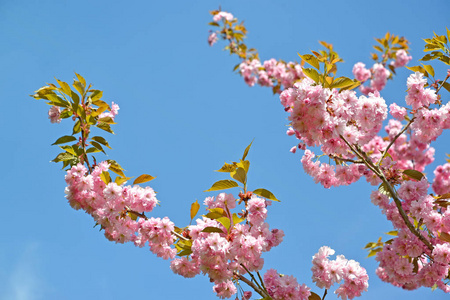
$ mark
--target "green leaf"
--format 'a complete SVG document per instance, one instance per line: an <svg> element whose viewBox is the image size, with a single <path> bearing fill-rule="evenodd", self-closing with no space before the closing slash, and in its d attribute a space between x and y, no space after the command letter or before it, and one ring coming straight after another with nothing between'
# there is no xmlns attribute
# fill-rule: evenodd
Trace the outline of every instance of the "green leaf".
<svg viewBox="0 0 450 300"><path fill-rule="evenodd" d="M217 218L216 221L218 221L220 223L228 230L230 229L231 223L230 219L227 217L219 217L221 218Z"/></svg>
<svg viewBox="0 0 450 300"><path fill-rule="evenodd" d="M445 232L440 232L439 234L439 238L442 242L443 241L450 243L450 234L449 234Z"/></svg>
<svg viewBox="0 0 450 300"><path fill-rule="evenodd" d="M74 114L73 113L70 109L65 108L67 109L65 109L61 112L60 117L61 119L65 119L70 117Z"/></svg>
<svg viewBox="0 0 450 300"><path fill-rule="evenodd" d="M113 172L122 177L126 177L124 173L123 172L124 169L115 161L113 160L107 160L107 161L110 165L109 169Z"/></svg>
<svg viewBox="0 0 450 300"><path fill-rule="evenodd" d="M438 82L440 86L441 84L449 93L450 91L450 84L447 82L440 81Z"/></svg>
<svg viewBox="0 0 450 300"><path fill-rule="evenodd" d="M94 153L101 152L101 151L94 147L91 147L87 149L86 152L87 153Z"/></svg>
<svg viewBox="0 0 450 300"><path fill-rule="evenodd" d="M243 184L247 183L246 182L246 172L243 168L239 167L237 169L230 173L230 176Z"/></svg>
<svg viewBox="0 0 450 300"><path fill-rule="evenodd" d="M90 142L92 146L93 146L97 149L104 153L105 154L107 153L105 152L100 144L94 141L92 141Z"/></svg>
<svg viewBox="0 0 450 300"><path fill-rule="evenodd" d="M373 249L369 252L369 253L367 257L370 257L375 255L379 252L382 251L383 248L375 248Z"/></svg>
<svg viewBox="0 0 450 300"><path fill-rule="evenodd" d="M270 200L281 202L274 196L274 194L267 190L260 188L262 189L257 189L253 191L253 194L255 194Z"/></svg>
<svg viewBox="0 0 450 300"><path fill-rule="evenodd" d="M73 129L73 133L71 134L76 134L80 132L81 130L81 124L79 119L77 119L76 124L75 122Z"/></svg>
<svg viewBox="0 0 450 300"><path fill-rule="evenodd" d="M244 161L247 156L253 142L253 139L252 142L248 145L244 151L244 153L242 159L242 161L243 159Z"/></svg>
<svg viewBox="0 0 450 300"><path fill-rule="evenodd" d="M394 236L398 236L398 231L396 230L392 231L390 231L385 233L385 234Z"/></svg>
<svg viewBox="0 0 450 300"><path fill-rule="evenodd" d="M77 138L73 136L64 136L59 138L51 145L55 145L62 144L74 141L78 140L77 139Z"/></svg>
<svg viewBox="0 0 450 300"><path fill-rule="evenodd" d="M233 224L237 224L242 222L246 219L241 218L235 213L234 212L232 216Z"/></svg>
<svg viewBox="0 0 450 300"><path fill-rule="evenodd" d="M100 175L100 177L105 184L109 184L111 182L111 178L109 172L105 171L103 171ZM124 175L123 177L125 177Z"/></svg>
<svg viewBox="0 0 450 300"><path fill-rule="evenodd" d="M299 57L301 57L304 61L312 66L316 69L319 70L320 68L319 60L313 55L309 54L301 55L298 53Z"/></svg>
<svg viewBox="0 0 450 300"><path fill-rule="evenodd" d="M215 182L210 189L203 191L205 192L221 190L226 189L234 188L239 186L238 183L232 180L221 180L216 182Z"/></svg>
<svg viewBox="0 0 450 300"><path fill-rule="evenodd" d="M95 126L110 133L114 134L114 133L111 129L110 125L102 122L100 122Z"/></svg>
<svg viewBox="0 0 450 300"><path fill-rule="evenodd" d="M373 248L376 244L377 243L371 242L367 244L363 249Z"/></svg>
<svg viewBox="0 0 450 300"><path fill-rule="evenodd" d="M435 73L433 67L430 65L426 65L422 64L425 70L433 77L435 76Z"/></svg>
<svg viewBox="0 0 450 300"><path fill-rule="evenodd" d="M224 210L220 208L215 208L213 209L209 209L210 212L204 216L211 219L217 219L221 217L226 216L226 214Z"/></svg>
<svg viewBox="0 0 450 300"><path fill-rule="evenodd" d="M66 94L70 96L71 96L72 92L70 86L65 82L59 80L55 78L58 83L61 87L61 90Z"/></svg>
<svg viewBox="0 0 450 300"><path fill-rule="evenodd" d="M425 69L421 66L414 66L412 67L404 66L408 69L414 72L420 72L425 75L427 75L427 73Z"/></svg>
<svg viewBox="0 0 450 300"><path fill-rule="evenodd" d="M154 177L150 175L146 174L143 174L141 175L134 180L133 184L138 184L148 182L156 178L157 177Z"/></svg>
<svg viewBox="0 0 450 300"><path fill-rule="evenodd" d="M62 107L69 107L70 105L68 101L64 100L55 94L47 94L46 96L51 103L52 105Z"/></svg>
<svg viewBox="0 0 450 300"><path fill-rule="evenodd" d="M404 174L413 179L415 179L419 181L424 177L424 174L416 170L408 169L409 170L404 170L403 173Z"/></svg>
<svg viewBox="0 0 450 300"><path fill-rule="evenodd" d="M221 169L215 171L218 172L231 172L235 170L236 168L236 166L232 164L229 164L225 162L223 166L222 165Z"/></svg>
<svg viewBox="0 0 450 300"><path fill-rule="evenodd" d="M177 254L177 255L181 257L182 256L190 256L188 255L192 254L192 250L190 250L186 249L182 251Z"/></svg>
<svg viewBox="0 0 450 300"><path fill-rule="evenodd" d="M67 152L64 152L59 154L51 161L54 162L67 161L69 160L76 159L76 157L74 155Z"/></svg>
<svg viewBox="0 0 450 300"><path fill-rule="evenodd" d="M80 83L82 84L83 88L87 87L86 86L86 82L84 78L80 75L76 73L75 74Z"/></svg>
<svg viewBox="0 0 450 300"><path fill-rule="evenodd" d="M215 227L206 227L201 231L203 232L207 232L211 233L215 232L220 233L224 233L222 229Z"/></svg>
<svg viewBox="0 0 450 300"><path fill-rule="evenodd" d="M238 167L240 167L244 169L247 174L250 166L250 162L247 160L243 161L242 159L240 162L235 165Z"/></svg>
<svg viewBox="0 0 450 300"><path fill-rule="evenodd" d="M339 77L334 80L330 86L330 88L341 88L348 87L354 84L355 83L352 79L345 77Z"/></svg>
<svg viewBox="0 0 450 300"><path fill-rule="evenodd" d="M197 200L195 202L191 204L190 214L191 220L192 221L198 212L200 208L200 206Z"/></svg>
<svg viewBox="0 0 450 300"><path fill-rule="evenodd" d="M58 146L62 149L69 153L74 154L72 155L77 156L77 154L72 146L66 145L64 146Z"/></svg>
<svg viewBox="0 0 450 300"><path fill-rule="evenodd" d="M89 97L91 100L93 104L97 105L99 104L96 104L98 100L100 100L102 98L103 92L99 90L93 90ZM105 103L102 101L101 101L101 102Z"/></svg>
<svg viewBox="0 0 450 300"><path fill-rule="evenodd" d="M109 145L108 143L103 137L99 136L95 136L90 139L93 140L109 148L110 149L112 149Z"/></svg>
<svg viewBox="0 0 450 300"><path fill-rule="evenodd" d="M118 185L121 185L133 177L122 177L118 176L116 177L114 182Z"/></svg>
<svg viewBox="0 0 450 300"><path fill-rule="evenodd" d="M319 74L316 70L309 68L303 68L303 71L305 75L312 79L315 83L319 83L319 79L320 75Z"/></svg>
<svg viewBox="0 0 450 300"><path fill-rule="evenodd" d="M384 182L379 186L378 190L380 193L385 195L391 198L393 198L390 192L389 191L389 190L385 183Z"/></svg>
<svg viewBox="0 0 450 300"><path fill-rule="evenodd" d="M98 123L99 122L110 124L116 124L112 118L110 117L106 117L98 119Z"/></svg>

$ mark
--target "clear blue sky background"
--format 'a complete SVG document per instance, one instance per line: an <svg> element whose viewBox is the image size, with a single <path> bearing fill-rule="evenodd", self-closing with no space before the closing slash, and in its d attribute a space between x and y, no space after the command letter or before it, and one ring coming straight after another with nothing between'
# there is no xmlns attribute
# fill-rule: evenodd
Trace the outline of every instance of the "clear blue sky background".
<svg viewBox="0 0 450 300"><path fill-rule="evenodd" d="M128 245L117 245L106 240L88 215L70 208L64 197L64 173L59 165L49 162L59 151L51 145L58 137L70 133L70 121L56 126L48 122L46 105L27 96L55 78L71 82L75 70L104 92L104 100L119 102L120 110L114 136L106 136L113 149L108 156L122 164L130 176L148 173L158 177L149 184L157 191L162 205L154 211L153 216L168 216L181 227L189 222L189 206L196 199L202 202L208 194L202 192L217 180L224 179L225 174L214 173L224 162L240 158L245 147L254 139L249 158L252 163L249 176L250 188L266 187L283 202L274 204L269 211L270 226L285 230L286 237L281 245L265 255L265 268L276 268L280 273L291 274L321 294L311 281L311 258L322 245L327 245L349 258L357 260L368 270L370 287L361 299L447 299L448 295L428 289L408 292L381 282L375 275L376 262L361 248L392 228L378 209L370 203L369 196L372 187L362 181L351 186L325 190L302 172L299 154L293 155L288 151L295 143L294 139L285 135L287 118L277 97L265 88L249 88L231 69L239 61L221 50L223 44L210 48L206 43L211 17L208 12L220 6L244 21L248 29L248 45L258 49L262 59L279 58L289 61L297 59L297 52L305 53L318 48L318 39L332 43L346 62L339 69L340 75L349 75L354 62L362 61L369 65L374 37L381 37L388 31L409 38L414 59L422 56L423 38L430 37L433 31L443 34L449 21L450 5L448 1L292 1L283 0L211 1L23 1L1 0L0 5L1 48L0 55L1 116L0 121L2 212L0 224L4 231L0 236L0 300L19 300L126 299L215 299L211 284L205 276L185 279L172 273L168 262L156 257L147 250ZM401 70L395 82L390 82L382 94L388 102L404 103L405 81L410 71ZM443 164L449 136L445 135L436 145L436 164ZM337 299L332 292L326 299Z"/></svg>

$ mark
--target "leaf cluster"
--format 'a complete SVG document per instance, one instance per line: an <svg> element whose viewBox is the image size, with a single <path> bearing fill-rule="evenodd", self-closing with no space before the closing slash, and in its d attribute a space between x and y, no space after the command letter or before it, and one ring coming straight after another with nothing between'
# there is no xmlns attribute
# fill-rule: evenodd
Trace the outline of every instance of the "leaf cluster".
<svg viewBox="0 0 450 300"><path fill-rule="evenodd" d="M312 68L303 68L303 72L317 84L330 89L334 88L342 90L350 90L356 88L361 84L358 80L345 77L336 77L337 69L337 63L343 62L342 58L333 50L333 46L323 41L319 41L320 44L325 47L326 50L312 51L312 54L303 54L305 55L298 54L302 61L312 66Z"/></svg>
<svg viewBox="0 0 450 300"><path fill-rule="evenodd" d="M433 38L424 39L425 43L424 49L423 51L427 53L419 61L427 61L438 60L446 64L446 65L450 65L450 49L449 45L450 37L450 31L447 27L446 31L446 35L437 35L435 32ZM447 73L445 80L435 80L435 71L432 65L428 65L421 63L421 65L409 67L406 67L410 70L414 72L418 72L422 73L426 77L434 82L436 82L437 86L444 87L450 93L450 84L446 82L449 77Z"/></svg>

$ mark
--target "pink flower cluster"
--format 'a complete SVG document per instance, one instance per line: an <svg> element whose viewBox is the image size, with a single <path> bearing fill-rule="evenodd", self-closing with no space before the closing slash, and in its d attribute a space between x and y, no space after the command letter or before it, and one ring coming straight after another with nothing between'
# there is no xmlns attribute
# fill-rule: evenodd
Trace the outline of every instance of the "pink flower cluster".
<svg viewBox="0 0 450 300"><path fill-rule="evenodd" d="M416 110L422 107L427 107L435 102L437 98L437 96L435 92L429 88L423 88L427 81L423 76L422 72L416 72L409 76L407 80L407 86L408 90L407 95L405 99L407 104L412 106L413 109Z"/></svg>
<svg viewBox="0 0 450 300"><path fill-rule="evenodd" d="M56 106L53 106L49 109L48 114L48 118L49 118L51 123L60 123L62 119L60 117L60 108Z"/></svg>
<svg viewBox="0 0 450 300"><path fill-rule="evenodd" d="M408 56L407 52L405 50L401 49L396 52L396 54L395 61L393 61L390 63L393 67L397 68L405 66L412 58L412 56Z"/></svg>
<svg viewBox="0 0 450 300"><path fill-rule="evenodd" d="M120 109L118 105L113 102L112 102L111 106L111 110L108 112L104 112L99 115L100 120L101 118L110 117L113 121L118 113L119 108Z"/></svg>
<svg viewBox="0 0 450 300"><path fill-rule="evenodd" d="M437 167L434 171L435 178L434 179L432 186L433 191L438 194L442 195L448 193L450 193L450 162L445 164Z"/></svg>
<svg viewBox="0 0 450 300"><path fill-rule="evenodd" d="M290 275L279 275L277 271L273 269L269 269L264 275L264 283L267 290L270 296L275 300L307 300L310 295L311 295L310 288L304 284L300 285L294 277Z"/></svg>
<svg viewBox="0 0 450 300"><path fill-rule="evenodd" d="M253 195L246 203L247 223L234 224L228 229L216 219L205 217L196 220L196 224L188 227L189 236L192 243L190 259L184 257L174 259L171 264L171 269L176 273L185 277L193 277L201 272L206 275L215 283L214 289L220 298L229 297L237 291L231 280L235 274L244 274L248 271L258 271L263 267L264 261L261 254L280 244L284 235L283 231L276 229L269 230L269 226L265 221L267 214L267 206L269 202ZM232 194L221 193L216 197L207 197L204 203L209 209L221 212L226 212L236 207L236 201ZM208 230L208 228L216 228L217 230Z"/></svg>
<svg viewBox="0 0 450 300"><path fill-rule="evenodd" d="M257 58L250 61L243 61L239 67L240 72L243 77L245 82L250 86L253 86L257 83L262 86L272 87L278 84L285 89L293 86L294 83L299 80L306 77L304 74L300 65L293 62L286 63L272 59L263 62L263 65Z"/></svg>
<svg viewBox="0 0 450 300"><path fill-rule="evenodd" d="M132 242L136 245L142 247L148 242L151 251L164 259L174 258L176 251L171 246L175 240L171 233L175 225L167 218L143 218L138 215L147 212L151 212L158 202L154 191L150 187L130 186L118 185L113 182L106 184L100 177L103 172L108 172L109 166L108 162L103 162L94 168L91 174L87 174L87 168L80 164L72 167L67 173L65 180L68 185L65 190L68 201L74 209L82 209L92 216L97 223L104 229L105 237L112 241L119 243Z"/></svg>
<svg viewBox="0 0 450 300"><path fill-rule="evenodd" d="M213 20L214 22L218 22L223 19L226 19L228 21L232 21L234 17L232 14L224 11L221 11L219 12L213 16Z"/></svg>
<svg viewBox="0 0 450 300"><path fill-rule="evenodd" d="M338 255L335 260L330 260L328 257L336 252L327 246L324 246L320 248L318 253L314 255L312 261L313 265L312 270L313 274L312 279L319 288L324 288L329 289L334 283L338 283L344 280L344 281L335 292L340 297L344 300L361 296L362 292L367 291L368 285L368 276L366 270L357 262L353 260L348 260L342 255Z"/></svg>
<svg viewBox="0 0 450 300"><path fill-rule="evenodd" d="M391 75L390 71L381 63L375 63L371 69L366 69L364 64L359 62L354 65L352 72L356 79L362 83L363 83L371 79L369 86L360 85L360 90L363 94L367 95L373 93L381 91L385 86L388 80ZM407 52L402 49L396 52L396 57L394 61L391 61L390 65L395 68L403 67L413 58L407 55Z"/></svg>

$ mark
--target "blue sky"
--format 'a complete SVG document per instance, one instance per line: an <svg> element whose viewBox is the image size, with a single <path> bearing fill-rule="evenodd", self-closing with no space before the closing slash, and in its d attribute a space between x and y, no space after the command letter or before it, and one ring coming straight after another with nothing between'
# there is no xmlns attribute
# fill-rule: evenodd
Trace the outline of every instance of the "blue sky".
<svg viewBox="0 0 450 300"><path fill-rule="evenodd" d="M252 164L249 175L250 188L264 187L270 190L283 202L271 205L268 220L272 227L283 229L286 235L284 242L265 256L265 268L275 268L281 273L293 275L322 295L311 283L311 258L322 245L328 245L348 258L357 260L367 269L370 277L369 290L361 299L430 299L445 299L449 295L427 289L407 292L380 282L374 272L377 263L361 248L392 228L378 209L370 203L369 196L372 187L361 181L351 186L325 190L302 172L299 153L293 155L288 151L296 141L285 135L287 118L277 97L265 88L250 88L231 70L238 60L221 50L223 43L210 48L207 44L209 11L221 7L245 22L248 30L248 45L258 49L262 59L279 58L287 61L298 59L297 52L305 53L318 48L318 39L332 43L345 62L339 69L339 75L349 75L354 63L361 61L369 65L374 37L381 37L388 31L411 40L411 52L415 61L422 56L423 38L430 37L433 31L444 33L450 7L449 1L375 1L322 1L319 5L309 1L237 1L134 1L130 3L109 1L23 1L1 0L0 19L2 46L0 53L2 100L0 123L3 132L0 136L2 164L1 180L3 213L0 222L5 231L0 238L0 300L74 299L121 299L128 297L147 299L215 299L207 277L185 279L172 273L167 262L142 249L129 245L117 245L106 240L88 215L70 208L64 197L64 173L59 165L48 162L58 154L58 148L50 146L57 138L70 133L70 121L54 126L47 118L47 106L29 97L35 90L56 78L70 82L76 71L104 92L104 99L121 105L114 136L105 136L113 148L108 157L118 161L132 177L146 172L158 178L149 184L157 191L161 206L154 210L153 216L169 216L179 227L189 224L189 204L213 194L201 192L226 175L215 172L224 162L239 159L245 147L254 139L249 158ZM402 69L394 82L390 82L382 94L388 103L404 103L405 81L410 72ZM434 166L444 163L449 135L445 134L435 145L437 151ZM337 299L331 292L326 299Z"/></svg>

